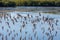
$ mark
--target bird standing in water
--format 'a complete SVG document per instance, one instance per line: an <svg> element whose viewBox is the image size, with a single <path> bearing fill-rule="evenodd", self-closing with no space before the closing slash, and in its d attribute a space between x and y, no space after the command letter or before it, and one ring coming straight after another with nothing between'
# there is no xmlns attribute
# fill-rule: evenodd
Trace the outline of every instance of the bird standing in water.
<svg viewBox="0 0 60 40"><path fill-rule="evenodd" d="M2 26L2 30L4 30L4 26Z"/></svg>

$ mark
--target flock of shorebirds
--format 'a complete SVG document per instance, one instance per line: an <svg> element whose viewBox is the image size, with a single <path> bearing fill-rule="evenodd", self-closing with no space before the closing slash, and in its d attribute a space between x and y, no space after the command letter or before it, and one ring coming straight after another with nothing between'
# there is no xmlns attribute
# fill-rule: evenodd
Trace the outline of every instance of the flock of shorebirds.
<svg viewBox="0 0 60 40"><path fill-rule="evenodd" d="M18 13L14 16L12 18L11 14L7 13L6 14L2 13L0 16L0 40L50 40L54 40L54 37L56 37L58 33L58 29L59 31L60 29L59 27L57 27L59 22L60 22L58 19L52 18L47 17L49 16L45 17L43 14L43 17L41 13L38 13L38 15L33 15L28 13L28 14L25 15L27 16L22 15L19 13ZM15 16L16 16L16 17L15 18ZM48 37L45 37L46 36ZM45 39L45 38L46 38L47 39Z"/></svg>

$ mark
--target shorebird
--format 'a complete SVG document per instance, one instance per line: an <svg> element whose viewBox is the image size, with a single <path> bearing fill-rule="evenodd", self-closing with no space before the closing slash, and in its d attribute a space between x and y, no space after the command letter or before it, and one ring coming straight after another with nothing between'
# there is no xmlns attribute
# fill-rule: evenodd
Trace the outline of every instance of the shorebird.
<svg viewBox="0 0 60 40"><path fill-rule="evenodd" d="M15 32L15 30L12 31Z"/></svg>
<svg viewBox="0 0 60 40"><path fill-rule="evenodd" d="M45 30L45 28L43 26L41 29L43 34L44 34Z"/></svg>
<svg viewBox="0 0 60 40"><path fill-rule="evenodd" d="M20 29L20 32L22 32L22 29Z"/></svg>
<svg viewBox="0 0 60 40"><path fill-rule="evenodd" d="M5 40L8 40L7 35L5 36Z"/></svg>
<svg viewBox="0 0 60 40"><path fill-rule="evenodd" d="M0 36L2 36L2 33L0 33Z"/></svg>
<svg viewBox="0 0 60 40"><path fill-rule="evenodd" d="M57 36L57 32L56 30L55 36Z"/></svg>
<svg viewBox="0 0 60 40"><path fill-rule="evenodd" d="M49 36L49 33L48 32L44 33L48 36Z"/></svg>
<svg viewBox="0 0 60 40"><path fill-rule="evenodd" d="M7 29L7 32L9 32L9 29Z"/></svg>
<svg viewBox="0 0 60 40"><path fill-rule="evenodd" d="M26 40L26 35L24 39L25 40Z"/></svg>
<svg viewBox="0 0 60 40"><path fill-rule="evenodd" d="M33 18L32 14L31 17L32 18Z"/></svg>
<svg viewBox="0 0 60 40"><path fill-rule="evenodd" d="M1 23L2 23L1 19L0 22Z"/></svg>
<svg viewBox="0 0 60 40"><path fill-rule="evenodd" d="M16 18L14 17L13 17L16 23L17 22L18 22Z"/></svg>
<svg viewBox="0 0 60 40"><path fill-rule="evenodd" d="M22 15L18 14L16 15L22 18Z"/></svg>
<svg viewBox="0 0 60 40"><path fill-rule="evenodd" d="M36 24L34 22L33 26L35 30L36 28Z"/></svg>
<svg viewBox="0 0 60 40"><path fill-rule="evenodd" d="M36 37L37 33L35 30L34 37Z"/></svg>
<svg viewBox="0 0 60 40"><path fill-rule="evenodd" d="M27 14L27 17L30 18L29 16L31 15Z"/></svg>
<svg viewBox="0 0 60 40"><path fill-rule="evenodd" d="M38 40L38 36L37 35L36 40Z"/></svg>
<svg viewBox="0 0 60 40"><path fill-rule="evenodd" d="M2 35L2 40L4 40L4 35Z"/></svg>
<svg viewBox="0 0 60 40"><path fill-rule="evenodd" d="M9 32L8 35L9 36L12 34Z"/></svg>
<svg viewBox="0 0 60 40"><path fill-rule="evenodd" d="M28 20L26 19L28 18L24 17L25 20Z"/></svg>
<svg viewBox="0 0 60 40"><path fill-rule="evenodd" d="M12 36L12 40L15 40L14 36L13 38Z"/></svg>
<svg viewBox="0 0 60 40"><path fill-rule="evenodd" d="M16 37L16 34L14 34L14 37Z"/></svg>
<svg viewBox="0 0 60 40"><path fill-rule="evenodd" d="M48 40L53 40L53 35L52 35L50 36L49 36Z"/></svg>
<svg viewBox="0 0 60 40"><path fill-rule="evenodd" d="M9 22L6 22L9 28L10 28Z"/></svg>
<svg viewBox="0 0 60 40"><path fill-rule="evenodd" d="M25 26L25 22L23 21L22 27L24 28Z"/></svg>
<svg viewBox="0 0 60 40"><path fill-rule="evenodd" d="M32 40L32 36L31 35L31 40Z"/></svg>
<svg viewBox="0 0 60 40"><path fill-rule="evenodd" d="M2 26L2 30L4 30L4 26Z"/></svg>
<svg viewBox="0 0 60 40"><path fill-rule="evenodd" d="M57 27L58 20L56 20L56 25Z"/></svg>
<svg viewBox="0 0 60 40"><path fill-rule="evenodd" d="M7 23L8 26L9 24L9 22L5 22Z"/></svg>
<svg viewBox="0 0 60 40"><path fill-rule="evenodd" d="M54 29L53 25L53 23L51 27L53 32Z"/></svg>
<svg viewBox="0 0 60 40"><path fill-rule="evenodd" d="M13 19L11 19L12 23L15 24Z"/></svg>
<svg viewBox="0 0 60 40"><path fill-rule="evenodd" d="M27 34L27 32L24 33Z"/></svg>
<svg viewBox="0 0 60 40"><path fill-rule="evenodd" d="M22 36L20 36L20 40L22 40Z"/></svg>
<svg viewBox="0 0 60 40"><path fill-rule="evenodd" d="M39 11L39 16L41 16L40 12Z"/></svg>
<svg viewBox="0 0 60 40"><path fill-rule="evenodd" d="M15 34L18 36L18 33Z"/></svg>

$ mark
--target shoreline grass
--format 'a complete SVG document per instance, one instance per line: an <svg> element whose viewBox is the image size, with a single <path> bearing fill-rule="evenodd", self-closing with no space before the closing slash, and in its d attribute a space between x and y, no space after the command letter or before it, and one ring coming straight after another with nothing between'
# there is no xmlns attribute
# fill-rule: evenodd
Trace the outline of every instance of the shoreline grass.
<svg viewBox="0 0 60 40"><path fill-rule="evenodd" d="M43 1L39 0L33 0L35 1L31 0L17 0L13 1L15 0L10 1L6 0L2 1L4 0L1 0L0 3L0 7L10 7L23 6L40 6L44 7L42 6L47 7L60 7L60 1L59 0L55 1L56 0L49 0L51 1L47 0L41 0Z"/></svg>

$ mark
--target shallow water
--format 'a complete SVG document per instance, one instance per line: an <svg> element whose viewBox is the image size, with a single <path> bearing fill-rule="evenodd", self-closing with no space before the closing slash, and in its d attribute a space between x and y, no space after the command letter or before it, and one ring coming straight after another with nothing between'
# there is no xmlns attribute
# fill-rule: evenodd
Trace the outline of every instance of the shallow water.
<svg viewBox="0 0 60 40"><path fill-rule="evenodd" d="M0 40L60 40L60 15L52 14L47 14L40 12L42 13L36 12L37 13L33 12L20 12L14 11L16 12L7 12L5 16L4 14L1 18L0 16Z"/></svg>
<svg viewBox="0 0 60 40"><path fill-rule="evenodd" d="M19 11L22 12L20 11L25 12L44 12L53 13L58 14L56 13L60 14L60 7L27 7L21 6L23 7L0 7L0 12L3 11L9 12L8 11L9 9L10 13L12 11Z"/></svg>

